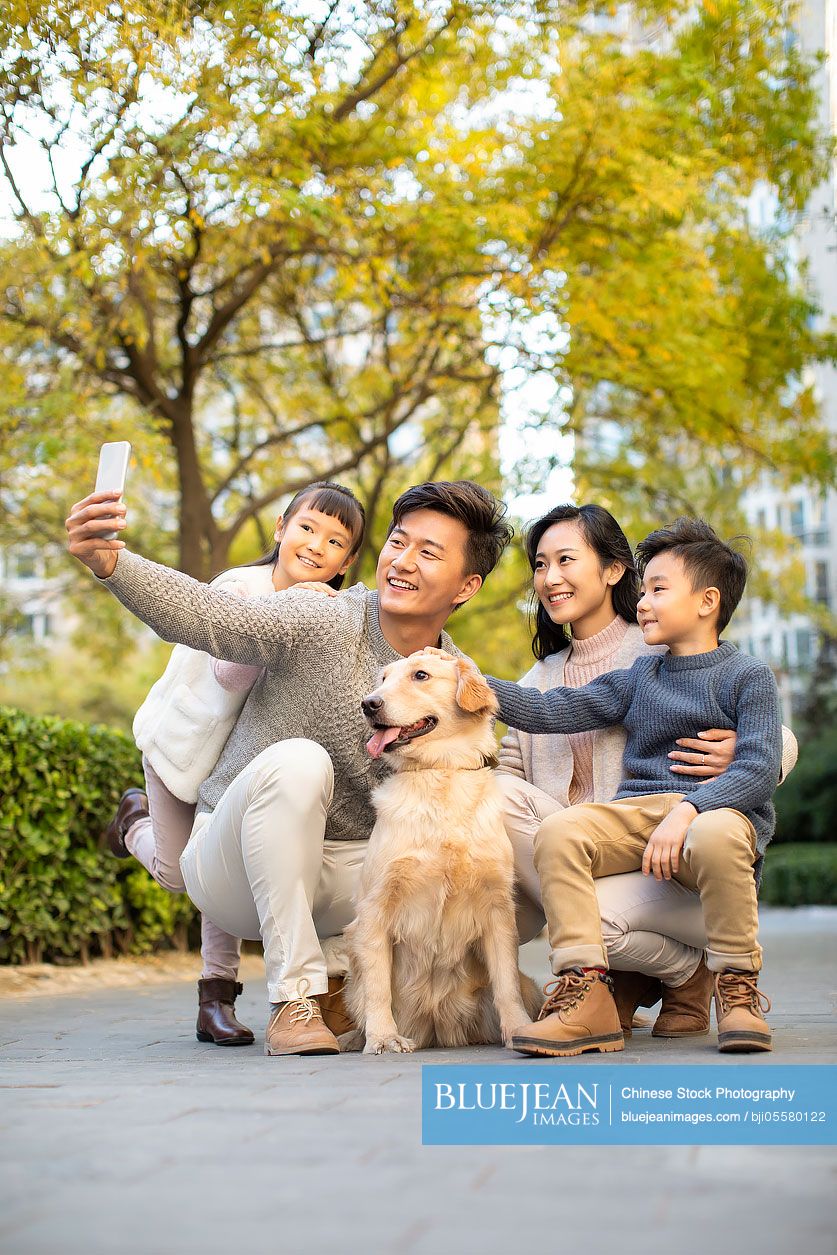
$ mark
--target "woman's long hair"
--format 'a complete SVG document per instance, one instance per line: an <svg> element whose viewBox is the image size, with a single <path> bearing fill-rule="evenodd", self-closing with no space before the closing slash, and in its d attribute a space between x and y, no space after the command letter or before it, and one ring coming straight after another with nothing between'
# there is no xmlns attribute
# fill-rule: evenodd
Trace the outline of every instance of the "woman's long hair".
<svg viewBox="0 0 837 1255"><path fill-rule="evenodd" d="M283 512L283 523L287 521L304 505L336 519L352 534L351 557L357 553L363 541L366 523L364 507L350 489L338 483L330 481L317 481L298 491ZM277 541L271 551L247 566L274 565L277 560L281 542ZM332 587L339 590L344 583L345 574L338 574L327 582Z"/></svg>
<svg viewBox="0 0 837 1255"><path fill-rule="evenodd" d="M534 574L536 556L544 533L554 524L567 521L575 522L587 543L597 554L601 569L615 561L622 563L626 570L612 589L614 612L628 623L636 623L636 608L639 596L639 581L631 548L621 528L611 513L599 505L562 505L554 508L530 525L526 532L525 549L530 566ZM573 643L569 625L555 625L540 602L536 597L535 627L532 644L533 653L538 660L542 660Z"/></svg>

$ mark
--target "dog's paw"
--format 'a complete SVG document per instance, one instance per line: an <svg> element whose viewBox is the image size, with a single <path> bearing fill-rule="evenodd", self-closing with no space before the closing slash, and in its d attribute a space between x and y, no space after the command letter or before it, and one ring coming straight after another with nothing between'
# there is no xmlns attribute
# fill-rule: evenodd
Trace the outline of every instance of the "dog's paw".
<svg viewBox="0 0 837 1255"><path fill-rule="evenodd" d="M364 1043L364 1035L361 1029L353 1029L338 1036L338 1042L342 1052L356 1052L362 1050Z"/></svg>
<svg viewBox="0 0 837 1255"><path fill-rule="evenodd" d="M515 1035L519 1035L522 1028L526 1027L530 1022L524 1009L521 1014L516 1016L513 1020L501 1022L501 1035L504 1046L511 1047L512 1039Z"/></svg>
<svg viewBox="0 0 837 1255"><path fill-rule="evenodd" d="M367 1039L364 1049L364 1054L401 1053L412 1053L415 1049L415 1044L412 1040L396 1035L388 1037Z"/></svg>

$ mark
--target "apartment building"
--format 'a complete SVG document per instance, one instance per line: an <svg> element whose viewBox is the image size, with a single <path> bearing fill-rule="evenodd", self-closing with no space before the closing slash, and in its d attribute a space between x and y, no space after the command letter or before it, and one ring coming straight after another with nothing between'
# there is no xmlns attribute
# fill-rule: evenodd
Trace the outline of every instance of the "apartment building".
<svg viewBox="0 0 837 1255"><path fill-rule="evenodd" d="M807 595L815 602L837 614L837 490L822 494L807 488L782 489L764 475L759 485L745 495L743 506L749 522L756 528L776 529L797 541L805 567ZM777 607L750 598L737 613L732 634L742 648L763 658L775 667L792 707L800 701L823 637L817 626L808 616L783 614ZM819 323L822 327L837 324L837 159L828 176L812 196L797 230L797 250L800 261L805 263L808 282L820 308ZM821 125L837 136L837 0L806 0L799 11L799 43L807 53L825 53L826 60L819 73ZM824 365L813 368L806 381L814 386L826 424L837 436L837 366Z"/></svg>

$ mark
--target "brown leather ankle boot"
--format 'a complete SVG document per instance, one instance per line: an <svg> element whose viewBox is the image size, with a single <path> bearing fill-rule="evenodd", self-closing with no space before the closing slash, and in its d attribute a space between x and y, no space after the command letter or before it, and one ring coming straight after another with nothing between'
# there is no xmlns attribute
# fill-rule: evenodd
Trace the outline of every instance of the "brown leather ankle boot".
<svg viewBox="0 0 837 1255"><path fill-rule="evenodd" d="M710 1009L714 987L714 979L702 956L698 966L690 978L683 984L675 988L663 985L662 1008L652 1030L653 1036L671 1038L704 1035L710 1031Z"/></svg>
<svg viewBox="0 0 837 1255"><path fill-rule="evenodd" d="M133 823L140 819L149 817L149 807L147 795L141 788L132 787L122 793L117 810L104 831L103 838L116 858L125 859L130 858L130 852L125 843L124 838Z"/></svg>
<svg viewBox="0 0 837 1255"><path fill-rule="evenodd" d="M199 1005L196 1034L198 1040L224 1046L252 1045L255 1039L253 1032L237 1020L234 1011L235 997L244 990L241 984L226 978L212 977L200 979L198 983Z"/></svg>
<svg viewBox="0 0 837 1255"><path fill-rule="evenodd" d="M611 983L614 1000L616 1004L623 1033L626 1038L630 1037L635 1014L638 1008L654 1006L662 995L663 987L659 979L638 972L620 971L611 969L608 974Z"/></svg>

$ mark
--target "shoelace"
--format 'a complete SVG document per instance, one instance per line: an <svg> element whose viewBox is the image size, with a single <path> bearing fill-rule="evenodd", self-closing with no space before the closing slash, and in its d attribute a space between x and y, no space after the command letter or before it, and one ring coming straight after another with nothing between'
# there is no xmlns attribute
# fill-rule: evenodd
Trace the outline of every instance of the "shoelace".
<svg viewBox="0 0 837 1255"><path fill-rule="evenodd" d="M738 972L725 972L718 975L716 981L719 995L727 1011L739 1005L765 1014L771 1010L771 1001L758 987L754 978Z"/></svg>
<svg viewBox="0 0 837 1255"><path fill-rule="evenodd" d="M307 992L310 987L310 982L304 977L299 983L298 988L299 998L289 1001L286 1008L288 1021L290 1024L303 1023L309 1023L313 1020L322 1020L321 1009L315 998L307 996Z"/></svg>
<svg viewBox="0 0 837 1255"><path fill-rule="evenodd" d="M581 972L569 971L560 976L553 982L547 984L543 988L546 999L538 1018L542 1019L551 1013L569 1009L577 1003L582 994L590 988L590 978Z"/></svg>

